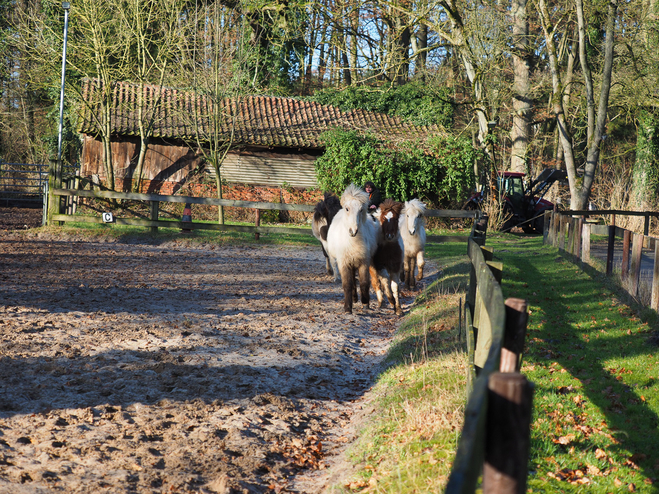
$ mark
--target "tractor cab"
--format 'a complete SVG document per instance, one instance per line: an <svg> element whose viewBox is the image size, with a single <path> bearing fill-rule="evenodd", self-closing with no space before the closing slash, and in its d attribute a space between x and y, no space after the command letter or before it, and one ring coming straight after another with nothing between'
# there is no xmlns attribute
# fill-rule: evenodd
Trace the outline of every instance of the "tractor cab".
<svg viewBox="0 0 659 494"><path fill-rule="evenodd" d="M514 209L518 209L524 207L525 195L524 178L525 174L518 172L500 172L497 178L497 189L501 195L507 202L510 202Z"/></svg>

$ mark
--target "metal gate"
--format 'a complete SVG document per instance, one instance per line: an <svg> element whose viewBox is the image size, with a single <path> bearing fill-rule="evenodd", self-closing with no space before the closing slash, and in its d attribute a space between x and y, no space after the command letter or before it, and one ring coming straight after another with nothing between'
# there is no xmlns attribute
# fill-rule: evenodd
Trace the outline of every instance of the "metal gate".
<svg viewBox="0 0 659 494"><path fill-rule="evenodd" d="M36 164L10 163L0 159L0 204L5 206L14 204L29 203L39 203L43 202L44 186L48 183L49 165L45 164ZM64 165L63 175L75 175L76 165Z"/></svg>

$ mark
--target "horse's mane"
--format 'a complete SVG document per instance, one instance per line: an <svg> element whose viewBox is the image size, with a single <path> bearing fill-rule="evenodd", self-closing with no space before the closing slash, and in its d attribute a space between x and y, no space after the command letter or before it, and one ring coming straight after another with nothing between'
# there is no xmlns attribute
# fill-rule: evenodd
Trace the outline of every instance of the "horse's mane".
<svg viewBox="0 0 659 494"><path fill-rule="evenodd" d="M324 217L329 225L336 214L342 208L339 198L331 192L325 192L323 200L319 201L314 208L314 220L317 221Z"/></svg>
<svg viewBox="0 0 659 494"><path fill-rule="evenodd" d="M421 214L425 216L426 208L425 204L416 198L409 201L406 201L404 207L403 212L408 213L406 212L416 210Z"/></svg>
<svg viewBox="0 0 659 494"><path fill-rule="evenodd" d="M394 200L388 197L379 207L381 224L388 213L392 213L396 219L397 218L400 217L404 204L400 202Z"/></svg>
<svg viewBox="0 0 659 494"><path fill-rule="evenodd" d="M340 202L343 207L346 203L352 200L356 200L362 204L366 204L369 199L368 193L367 193L359 187L354 184L350 184L345 190L341 196Z"/></svg>

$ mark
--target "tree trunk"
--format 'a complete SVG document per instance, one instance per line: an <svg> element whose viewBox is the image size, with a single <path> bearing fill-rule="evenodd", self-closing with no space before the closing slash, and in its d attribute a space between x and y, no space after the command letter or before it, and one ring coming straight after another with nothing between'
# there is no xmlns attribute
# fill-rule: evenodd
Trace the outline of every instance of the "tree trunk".
<svg viewBox="0 0 659 494"><path fill-rule="evenodd" d="M527 172L527 156L531 127L532 98L530 91L530 58L528 38L528 22L526 12L526 0L513 0L512 4L513 26L513 40L514 44L513 57L514 84L513 105L514 112L511 133L511 171Z"/></svg>

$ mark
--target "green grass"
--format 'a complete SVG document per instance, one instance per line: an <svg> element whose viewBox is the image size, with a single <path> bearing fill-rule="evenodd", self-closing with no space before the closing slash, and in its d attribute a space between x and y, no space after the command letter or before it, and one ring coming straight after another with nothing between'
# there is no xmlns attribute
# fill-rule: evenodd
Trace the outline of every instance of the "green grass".
<svg viewBox="0 0 659 494"><path fill-rule="evenodd" d="M593 269L582 270L551 247L543 246L541 237L490 235L486 245L493 247L495 260L503 262L503 288L505 297L520 297L529 300L529 325L522 372L535 384L534 406L527 492L612 492L659 492L655 478L659 475L659 376L659 354L650 340L657 328L655 312L629 304L623 292ZM350 454L358 472L339 490L353 492L402 493L443 491L453 460L464 413L466 357L456 335L458 299L464 295L468 270L465 244L428 245L427 257L436 259L442 269L440 280L418 298L413 309L405 318L388 356L389 366L374 388L375 409Z"/></svg>
<svg viewBox="0 0 659 494"><path fill-rule="evenodd" d="M172 241L184 241L192 245L196 244L239 245L237 244L290 245L321 245L313 236L305 234L284 234L260 233L260 239L256 241L254 233L229 232L208 230L194 230L190 233L181 233L180 228L167 228L159 227L157 233L153 234L148 228L129 225L107 225L100 223L66 222L63 226L41 227L38 231L69 235L84 235L88 237L110 238L125 242L148 242L156 244ZM253 224L244 222L232 222L227 224L242 226L253 226ZM277 225L266 225L262 226L279 226ZM294 224L289 228L295 228Z"/></svg>
<svg viewBox="0 0 659 494"><path fill-rule="evenodd" d="M522 372L535 384L534 411L528 485L528 492L659 492L656 479L659 475L659 387L658 383L659 357L656 346L649 340L656 330L656 313L625 303L629 297L593 269L582 270L552 247L543 246L541 237L489 236L487 244L494 248L495 259L504 263L503 295L525 298L529 303L529 324Z"/></svg>

